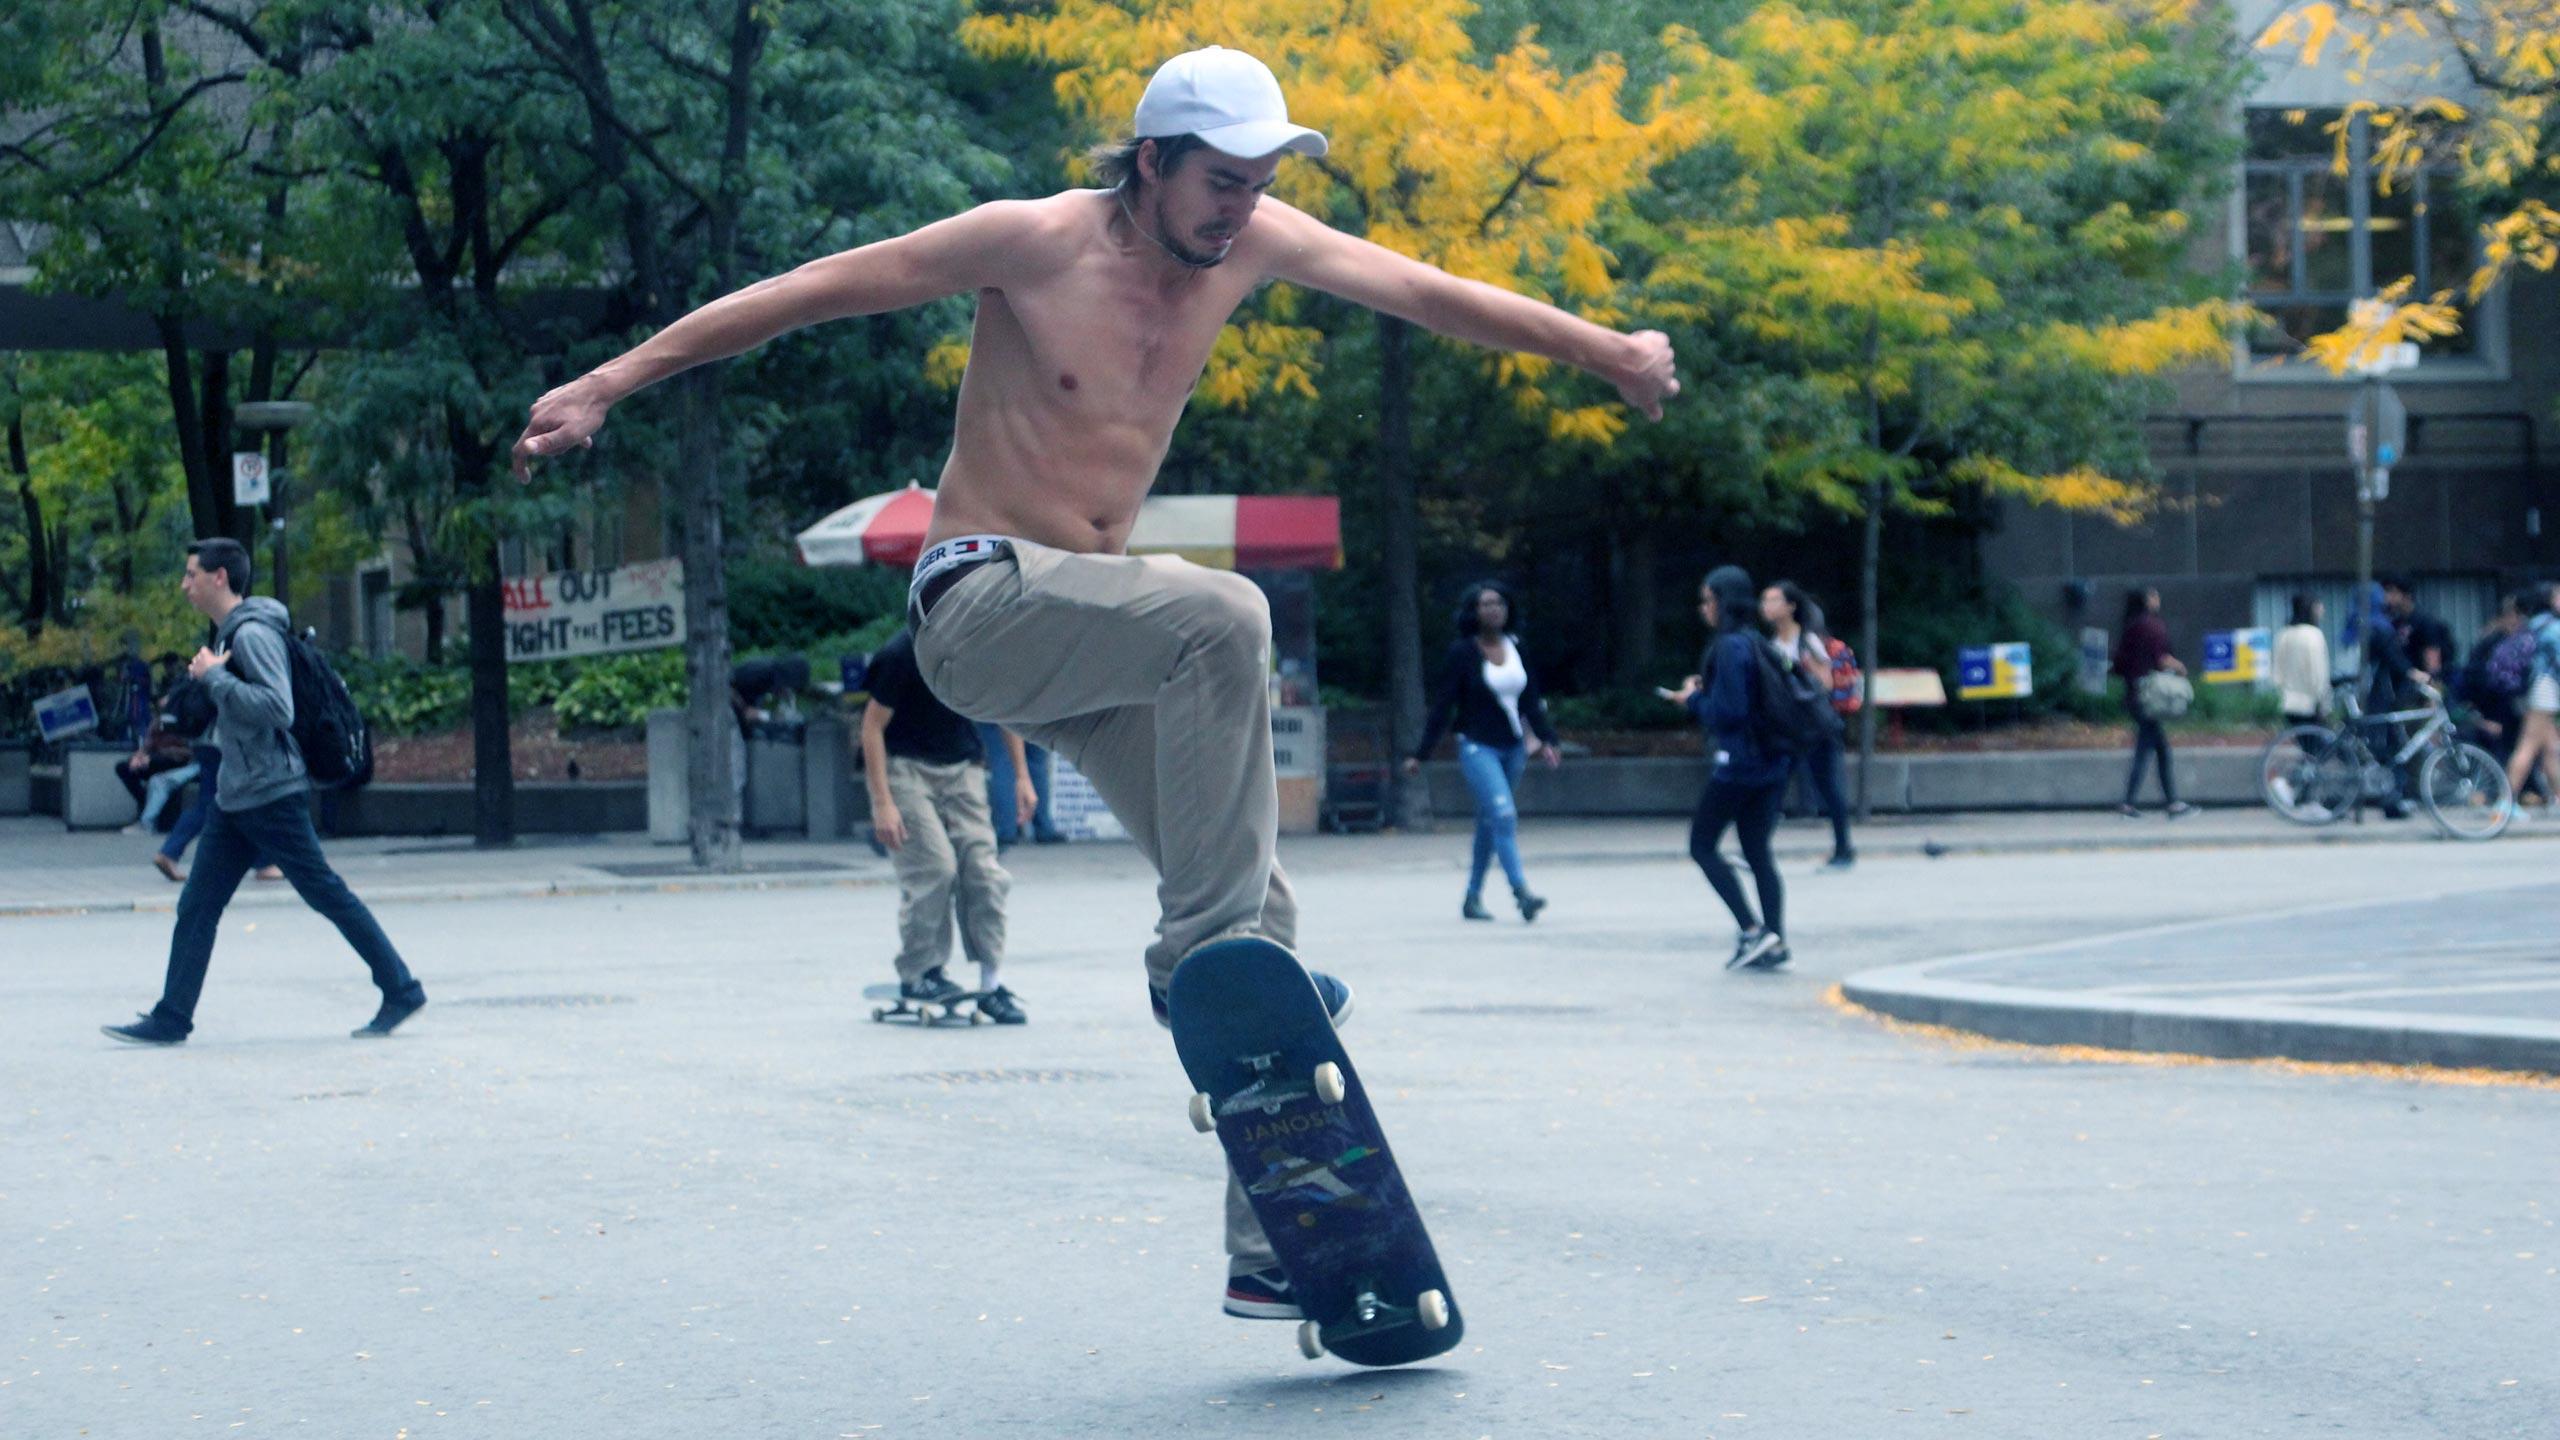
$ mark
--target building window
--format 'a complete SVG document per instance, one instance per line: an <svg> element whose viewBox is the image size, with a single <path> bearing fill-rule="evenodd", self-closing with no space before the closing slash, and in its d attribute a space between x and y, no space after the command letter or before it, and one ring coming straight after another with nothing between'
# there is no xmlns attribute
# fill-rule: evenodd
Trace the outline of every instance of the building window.
<svg viewBox="0 0 2560 1440"><path fill-rule="evenodd" d="M2461 332L2427 345L2427 362L2482 360L2484 316L2459 298L2477 257L2476 218L2460 197L2450 167L2434 167L2383 187L2375 183L2367 121L2362 115L2346 119L2348 170L2337 171L2337 128L2345 112L2336 109L2252 108L2247 112L2241 224L2248 300L2268 317L2247 339L2249 364L2297 358L2309 338L2344 325L2351 302L2412 275L2417 296L2451 288L2465 314Z"/></svg>

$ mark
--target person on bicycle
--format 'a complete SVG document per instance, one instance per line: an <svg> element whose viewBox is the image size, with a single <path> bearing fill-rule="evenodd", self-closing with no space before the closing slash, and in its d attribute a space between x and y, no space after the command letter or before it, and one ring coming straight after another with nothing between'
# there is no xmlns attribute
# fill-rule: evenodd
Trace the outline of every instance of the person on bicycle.
<svg viewBox="0 0 2560 1440"><path fill-rule="evenodd" d="M2376 755L2387 759L2401 749L2408 738L2399 722L2384 717L2393 711L2416 708L2426 703L2414 687L2428 684L2428 675L2411 662L2386 599L2385 587L2379 582L2370 585L2344 633L2347 645L2359 650L2364 662L2362 701L2366 742ZM2381 810L2386 819L2406 819L2411 812L2406 797L2415 791L2414 776L2394 767L2391 771L2393 787Z"/></svg>

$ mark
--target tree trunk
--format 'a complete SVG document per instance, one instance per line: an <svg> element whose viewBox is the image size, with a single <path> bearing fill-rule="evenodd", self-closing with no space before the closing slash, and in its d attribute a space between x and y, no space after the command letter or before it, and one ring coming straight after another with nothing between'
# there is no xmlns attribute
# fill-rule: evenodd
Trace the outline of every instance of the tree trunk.
<svg viewBox="0 0 2560 1440"><path fill-rule="evenodd" d="M497 538L493 535L479 541L466 594L473 736L475 845L484 849L511 846L515 838L504 602Z"/></svg>
<svg viewBox="0 0 2560 1440"><path fill-rule="evenodd" d="M1657 528L1649 523L1639 523L1631 534L1615 537L1611 543L1614 613L1619 626L1612 674L1622 684L1641 684L1654 665L1657 626L1656 597L1659 562Z"/></svg>
<svg viewBox="0 0 2560 1440"><path fill-rule="evenodd" d="M29 558L29 587L23 599L22 620L29 632L40 630L50 616L55 588L41 502L32 485L31 467L21 417L13 415L8 426L7 441L9 463L16 480L26 533Z"/></svg>
<svg viewBox="0 0 2560 1440"><path fill-rule="evenodd" d="M424 608L422 613L425 629L425 664L441 667L445 662L445 598L440 590Z"/></svg>
<svg viewBox="0 0 2560 1440"><path fill-rule="evenodd" d="M1401 319L1380 315L1380 411L1377 467L1382 504L1388 696L1392 753L1396 758L1411 754L1421 741L1424 722L1423 663L1420 649L1418 496L1410 439L1412 371L1410 326ZM1404 777L1400 765L1390 763L1393 786L1392 823L1405 830L1427 830L1432 818L1427 785L1421 777Z"/></svg>
<svg viewBox="0 0 2560 1440"><path fill-rule="evenodd" d="M736 724L730 701L730 642L725 591L723 515L719 480L719 375L715 369L699 368L679 378L679 461L676 467L686 605L688 841L693 864L704 869L733 873L743 867L738 776L733 769L732 739Z"/></svg>
<svg viewBox="0 0 2560 1440"><path fill-rule="evenodd" d="M1857 817L1862 823L1871 816L1871 801L1869 781L1874 748L1877 712L1874 703L1874 677L1880 664L1878 582L1885 496L1882 478L1871 479L1866 487L1864 529L1860 569L1860 645L1864 694L1859 714L1859 761L1856 796Z"/></svg>

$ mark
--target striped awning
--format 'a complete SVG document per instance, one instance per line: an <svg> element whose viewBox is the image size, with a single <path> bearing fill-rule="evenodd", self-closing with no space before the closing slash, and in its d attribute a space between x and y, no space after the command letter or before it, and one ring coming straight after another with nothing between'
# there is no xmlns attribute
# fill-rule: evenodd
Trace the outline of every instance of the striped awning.
<svg viewBox="0 0 2560 1440"><path fill-rule="evenodd" d="M1158 496L1143 503L1128 546L1132 554L1174 554L1208 567L1236 570L1337 570L1343 565L1338 500L1331 496ZM912 484L905 489L868 497L823 519L797 536L802 563L817 566L876 564L901 567L913 565L930 524L933 492Z"/></svg>

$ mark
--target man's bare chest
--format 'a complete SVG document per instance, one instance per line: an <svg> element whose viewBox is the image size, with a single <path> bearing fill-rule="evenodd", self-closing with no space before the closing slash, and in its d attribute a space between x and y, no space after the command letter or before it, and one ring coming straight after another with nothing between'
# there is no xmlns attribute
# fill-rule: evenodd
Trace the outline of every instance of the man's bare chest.
<svg viewBox="0 0 2560 1440"><path fill-rule="evenodd" d="M1205 274L1171 293L1071 276L1027 290L1007 292L998 299L1027 369L1061 394L1090 401L1157 400L1179 405L1196 385L1241 294L1222 277Z"/></svg>

